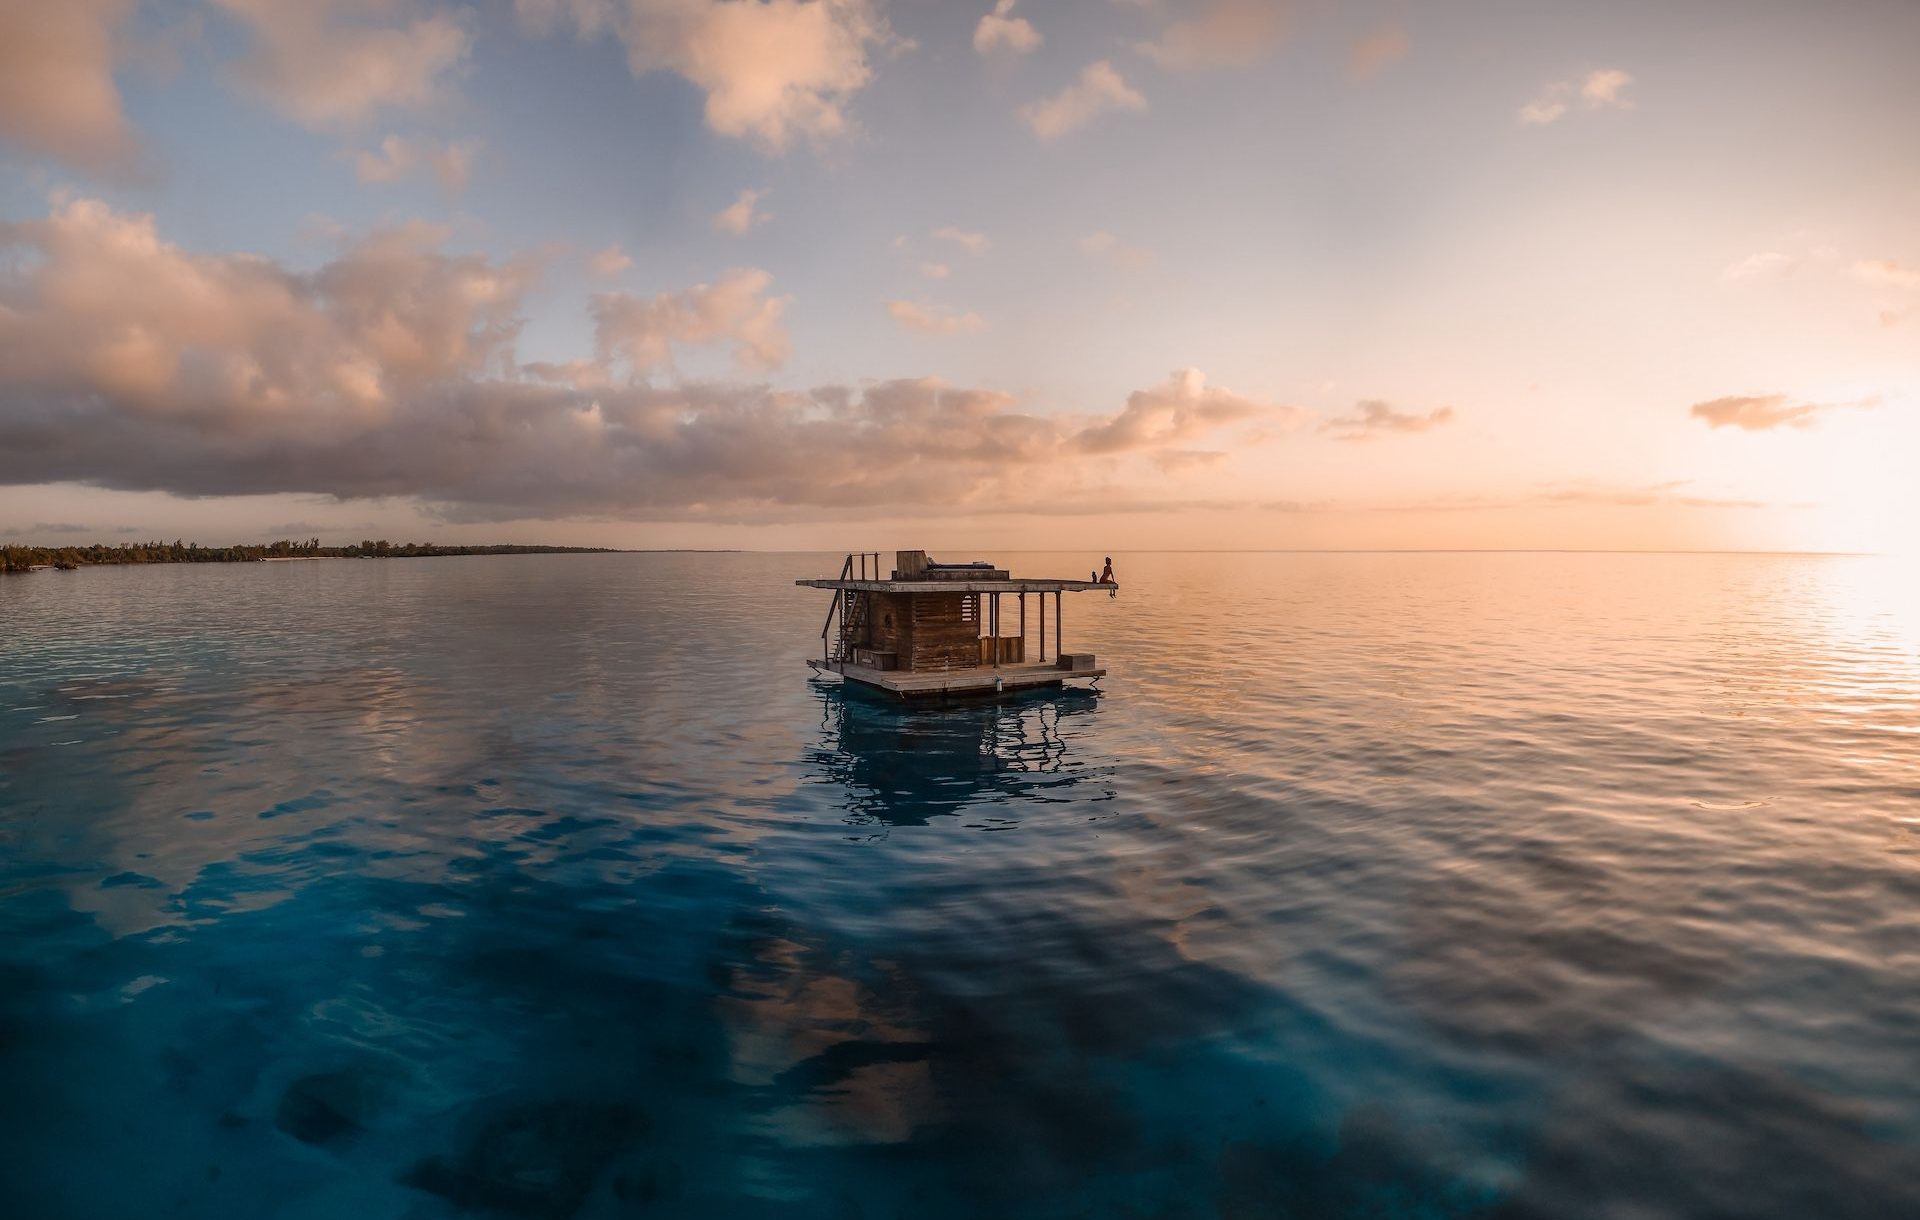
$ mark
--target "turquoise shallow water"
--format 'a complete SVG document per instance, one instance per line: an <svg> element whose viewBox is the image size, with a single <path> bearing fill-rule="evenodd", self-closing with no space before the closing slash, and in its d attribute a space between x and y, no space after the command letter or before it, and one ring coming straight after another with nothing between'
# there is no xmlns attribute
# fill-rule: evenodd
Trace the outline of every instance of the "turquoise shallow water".
<svg viewBox="0 0 1920 1220"><path fill-rule="evenodd" d="M1465 555L1118 555L1122 596L1067 599L1067 642L1115 667L1101 694L905 713L808 679L824 598L790 581L838 567L837 555L617 555L110 569L0 579L0 1206L7 1217L908 1216L1838 1218L1920 1216L1920 585L1889 560L1751 556ZM1087 556L1015 556L1024 573L1084 571Z"/></svg>

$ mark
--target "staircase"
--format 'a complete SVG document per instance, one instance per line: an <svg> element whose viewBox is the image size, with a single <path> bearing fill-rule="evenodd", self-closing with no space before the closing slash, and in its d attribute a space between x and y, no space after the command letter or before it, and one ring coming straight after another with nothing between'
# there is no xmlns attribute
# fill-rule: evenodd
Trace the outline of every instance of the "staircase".
<svg viewBox="0 0 1920 1220"><path fill-rule="evenodd" d="M856 590L839 590L836 594L824 620L821 635L824 659L830 662L844 662L849 659L855 642L863 637L866 632L869 600ZM856 579L855 565L858 560L858 579L882 579L878 552L851 552L846 555L838 580Z"/></svg>

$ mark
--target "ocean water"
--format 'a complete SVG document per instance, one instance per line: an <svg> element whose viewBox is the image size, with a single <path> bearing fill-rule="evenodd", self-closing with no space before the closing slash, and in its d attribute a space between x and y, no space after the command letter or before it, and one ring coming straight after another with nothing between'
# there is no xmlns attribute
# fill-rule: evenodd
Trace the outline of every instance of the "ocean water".
<svg viewBox="0 0 1920 1220"><path fill-rule="evenodd" d="M790 581L837 570L838 555L604 555L104 569L0 578L0 1216L37 1217L867 1217L1870 1218L1920 1216L1920 576L1890 560L1785 555L1117 555L1121 595L1067 598L1066 641L1114 668L1099 692L906 712L810 677L826 597ZM1091 557L1019 555L1021 573L1075 574Z"/></svg>

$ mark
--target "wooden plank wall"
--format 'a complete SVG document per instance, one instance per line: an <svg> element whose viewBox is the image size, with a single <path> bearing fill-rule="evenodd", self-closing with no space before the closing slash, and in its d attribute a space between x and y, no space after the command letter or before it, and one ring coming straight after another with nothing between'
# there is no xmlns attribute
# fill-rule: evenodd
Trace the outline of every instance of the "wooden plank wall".
<svg viewBox="0 0 1920 1220"><path fill-rule="evenodd" d="M1017 636L999 636L998 643L1000 656L999 661L1001 665L1024 664L1024 640ZM982 636L979 641L979 664L988 665L993 663L994 640L990 637Z"/></svg>
<svg viewBox="0 0 1920 1220"><path fill-rule="evenodd" d="M909 627L909 609L906 596L897 594L874 593L869 595L871 599L866 644L874 649L902 653L907 651L904 645Z"/></svg>
<svg viewBox="0 0 1920 1220"><path fill-rule="evenodd" d="M978 666L980 659L980 627L977 617L977 594L906 594L910 604L906 636L900 651L901 668L914 671L947 670Z"/></svg>

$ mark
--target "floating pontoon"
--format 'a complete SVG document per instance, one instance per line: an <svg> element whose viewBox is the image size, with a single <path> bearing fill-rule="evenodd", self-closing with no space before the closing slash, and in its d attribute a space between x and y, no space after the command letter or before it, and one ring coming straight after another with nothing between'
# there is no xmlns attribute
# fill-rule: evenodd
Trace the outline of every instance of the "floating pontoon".
<svg viewBox="0 0 1920 1220"><path fill-rule="evenodd" d="M921 551L899 551L890 577L882 579L878 552L849 553L838 579L800 579L796 584L835 592L822 631L822 656L807 663L817 671L839 674L846 680L906 701L996 695L1104 677L1092 654L1066 654L1061 646L1062 596L1067 591L1117 591L1116 581L1016 578L988 563L934 563ZM1038 634L1037 655L1028 659L1028 599L1036 603ZM1007 611L1016 615L1017 633L1004 633ZM1051 661L1047 606L1049 593L1053 600Z"/></svg>

